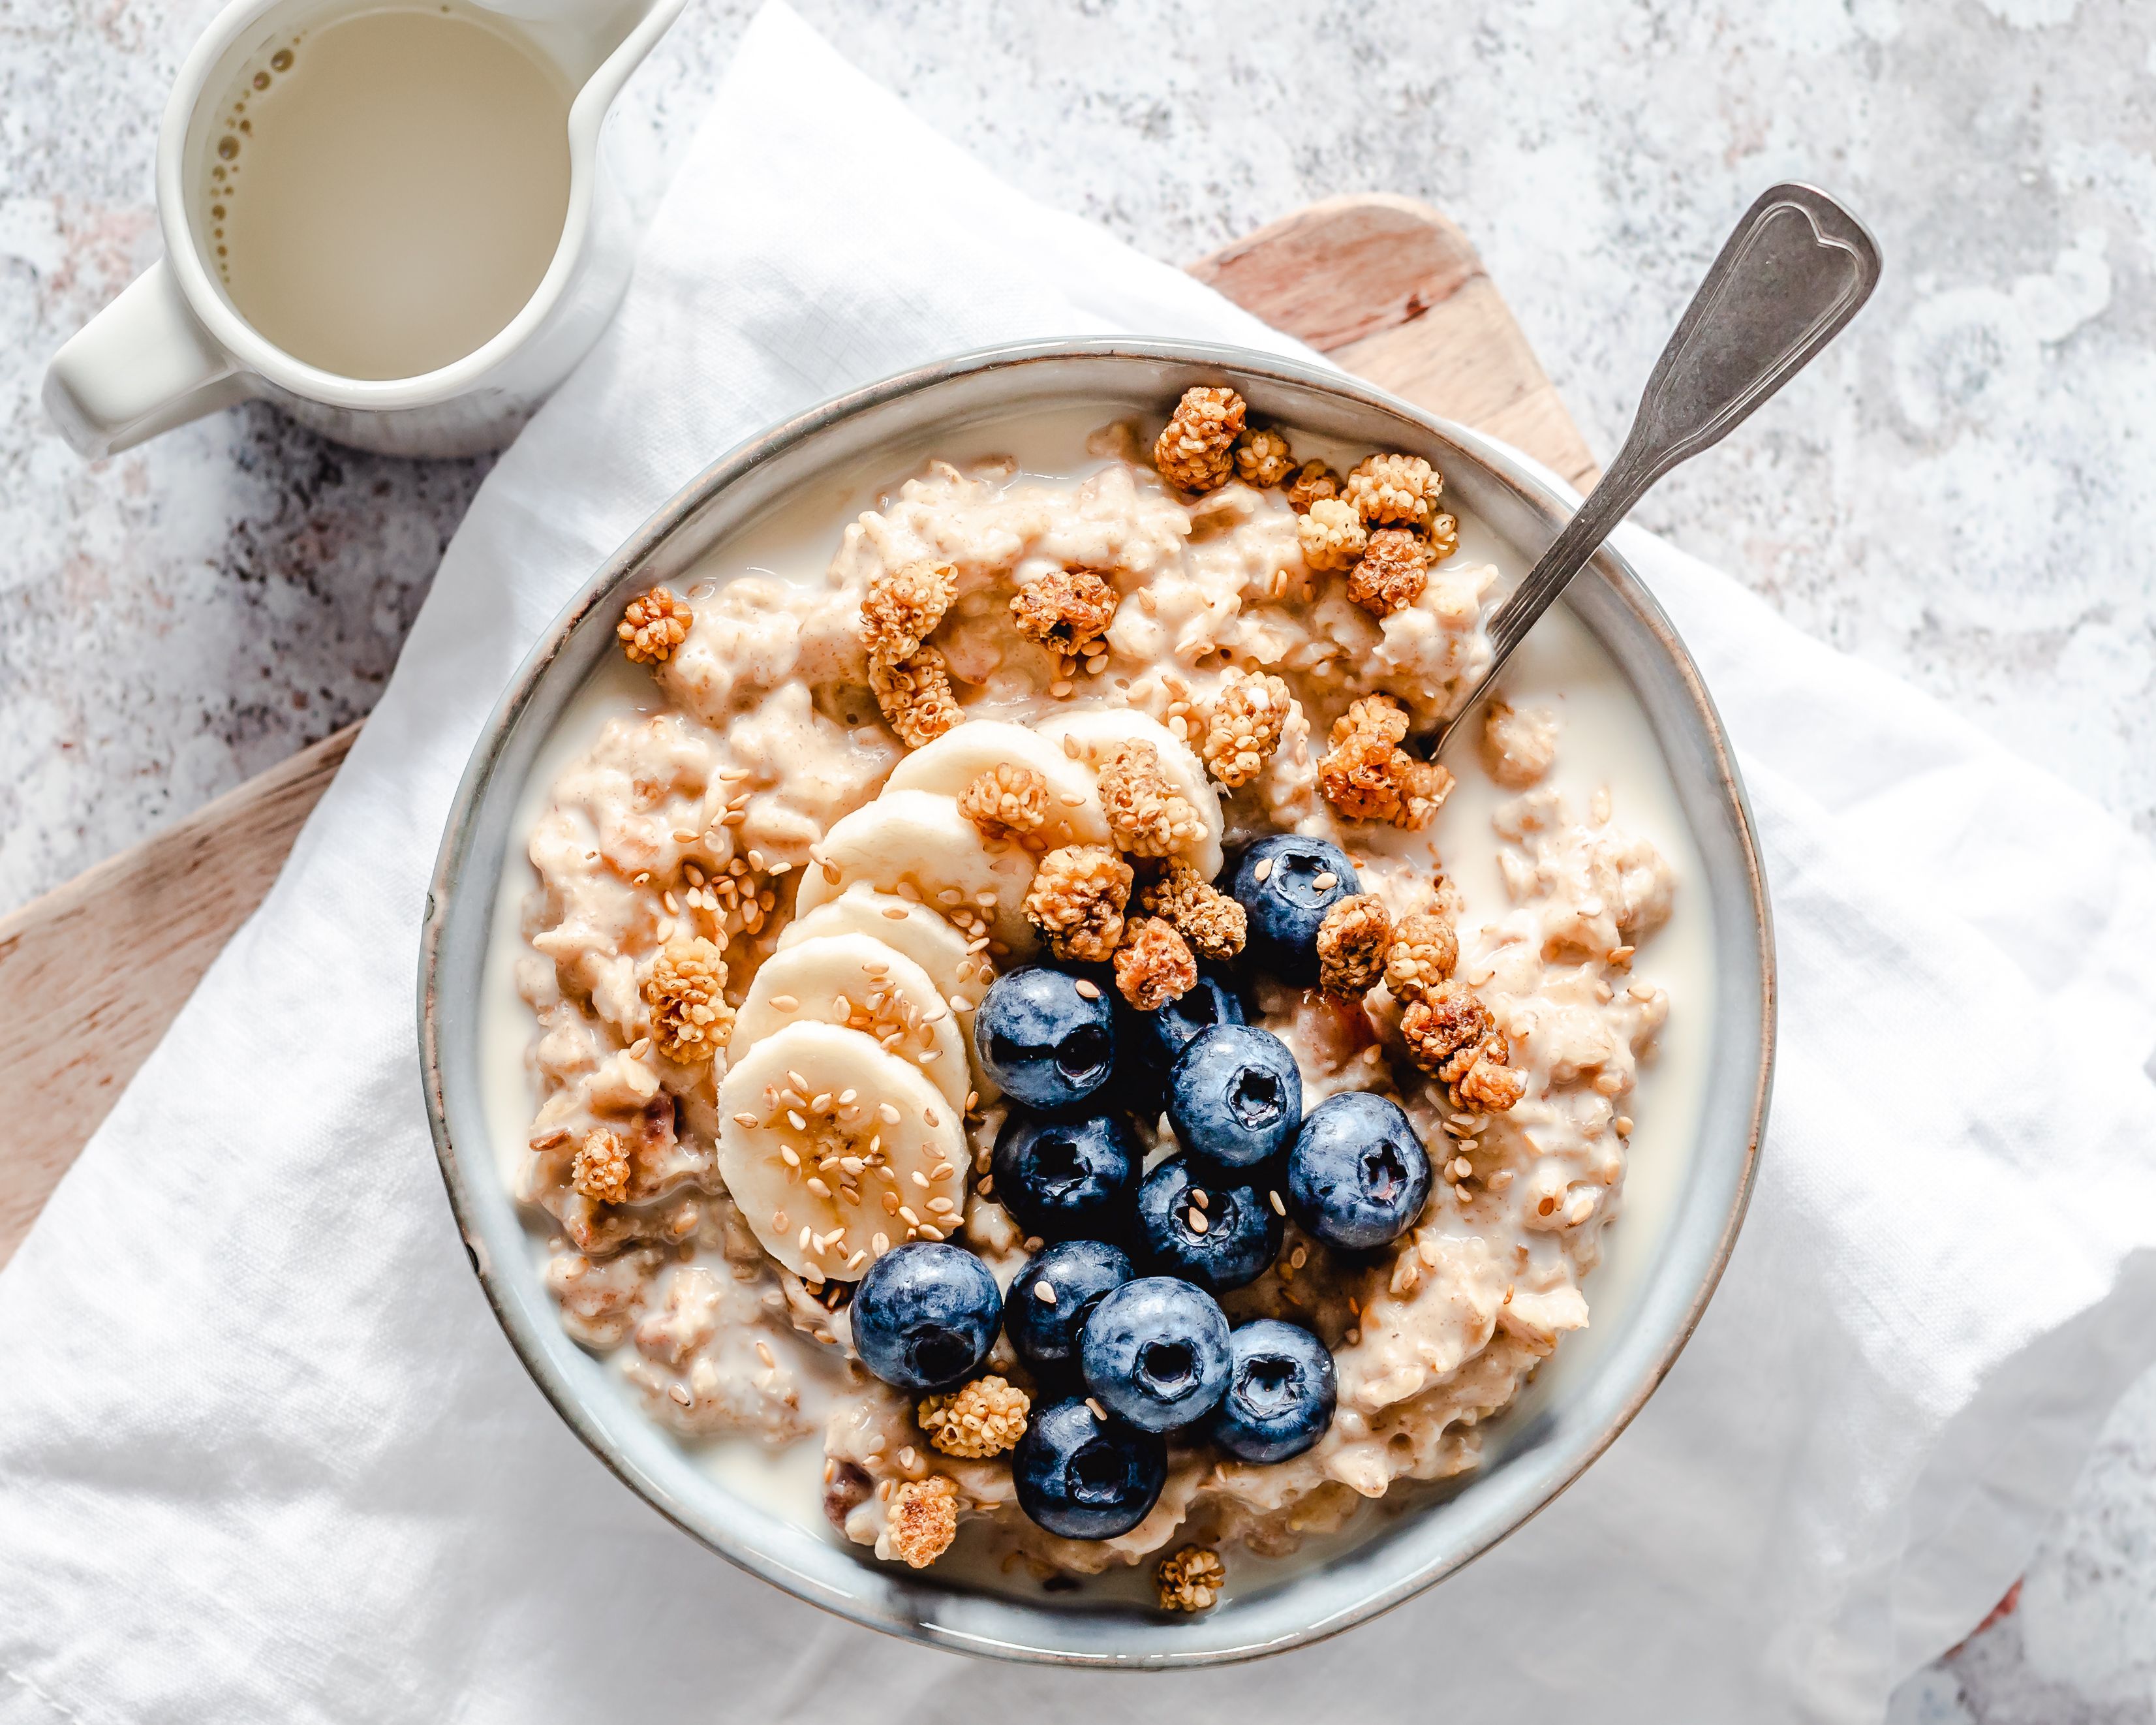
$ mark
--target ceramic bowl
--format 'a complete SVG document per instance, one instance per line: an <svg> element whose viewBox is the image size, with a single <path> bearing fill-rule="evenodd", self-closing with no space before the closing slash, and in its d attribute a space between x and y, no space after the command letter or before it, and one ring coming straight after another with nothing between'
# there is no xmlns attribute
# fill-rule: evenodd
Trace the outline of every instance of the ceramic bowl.
<svg viewBox="0 0 2156 1725"><path fill-rule="evenodd" d="M424 1079L441 1168L475 1268L511 1344L559 1414L633 1491L718 1553L798 1597L868 1625L950 1650L1074 1665L1160 1667L1235 1661L1309 1642L1367 1620L1449 1576L1529 1519L1588 1468L1650 1397L1697 1322L1734 1244L1753 1178L1768 1096L1775 1009L1768 909L1745 797L1714 706L1677 634L1620 555L1605 549L1566 601L1628 678L1659 742L1704 865L1712 915L1715 1002L1705 1103L1685 1164L1657 1214L1628 1212L1614 1226L1635 1270L1595 1296L1593 1327L1571 1336L1518 1403L1486 1426L1483 1466L1440 1491L1415 1493L1358 1543L1204 1615L1173 1620L1137 1606L1016 1599L875 1562L779 1519L720 1485L644 1414L562 1329L495 1163L485 1111L478 1004L495 900L518 801L542 742L570 698L607 654L625 594L675 581L711 550L782 502L962 424L1080 407L1158 420L1191 383L1231 382L1260 416L1358 445L1421 452L1445 473L1449 493L1532 560L1571 504L1517 454L1342 375L1240 350L1113 340L1008 347L941 362L829 402L742 445L696 478L624 545L555 622L501 701L463 778L426 911L420 1013Z"/></svg>

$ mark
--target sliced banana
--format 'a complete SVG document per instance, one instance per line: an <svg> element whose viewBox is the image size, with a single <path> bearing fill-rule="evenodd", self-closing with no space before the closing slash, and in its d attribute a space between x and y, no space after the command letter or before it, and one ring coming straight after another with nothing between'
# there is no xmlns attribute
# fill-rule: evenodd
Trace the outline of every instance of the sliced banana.
<svg viewBox="0 0 2156 1725"><path fill-rule="evenodd" d="M927 905L943 911L968 906L988 916L993 936L1007 945L1014 958L1031 956L1038 938L1024 916L1023 901L1031 882L1036 859L1018 845L998 843L993 849L958 812L955 798L917 789L887 791L834 823L815 848L796 896L796 918L838 898L846 888L857 883L903 897L907 886Z"/></svg>
<svg viewBox="0 0 2156 1725"><path fill-rule="evenodd" d="M914 1062L962 1113L971 1086L966 1034L928 972L878 937L851 932L809 939L777 951L759 968L741 1007L732 1035L751 1047L792 1023L817 1021L845 1025L873 1037L881 1046Z"/></svg>
<svg viewBox="0 0 2156 1725"><path fill-rule="evenodd" d="M1221 870L1223 820L1218 797L1209 783L1203 763L1189 747L1150 716L1137 710L1092 707L1055 715L1041 723L1037 735L1068 755L1072 745L1088 766L1096 770L1116 746L1138 740L1153 744L1163 770L1180 793L1197 808L1206 829L1205 836L1184 849L1183 855L1210 881Z"/></svg>
<svg viewBox="0 0 2156 1725"><path fill-rule="evenodd" d="M1047 783L1049 817L1037 848L1044 850L1073 845L1105 845L1110 834L1093 775L1055 745L1032 730L1002 721L976 720L964 722L904 757L886 782L886 792L911 788L958 798L979 775L1004 763L1031 768Z"/></svg>
<svg viewBox="0 0 2156 1725"><path fill-rule="evenodd" d="M960 1115L919 1068L858 1030L805 1021L788 1025L744 1050L720 1086L719 1168L729 1192L763 1247L774 1259L811 1282L856 1281L883 1251L911 1239L944 1239L957 1230L963 1214L968 1157Z"/></svg>
<svg viewBox="0 0 2156 1725"><path fill-rule="evenodd" d="M970 953L966 937L939 913L924 905L857 885L789 924L778 942L780 951L806 940L845 933L865 934L884 941L922 968L952 1007L969 1045L973 1011L994 976L994 968L986 952Z"/></svg>

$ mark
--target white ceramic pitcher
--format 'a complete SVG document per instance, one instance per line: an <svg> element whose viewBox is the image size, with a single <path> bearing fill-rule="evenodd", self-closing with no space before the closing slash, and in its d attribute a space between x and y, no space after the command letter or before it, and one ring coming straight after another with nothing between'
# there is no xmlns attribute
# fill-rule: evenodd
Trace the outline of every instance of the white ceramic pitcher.
<svg viewBox="0 0 2156 1725"><path fill-rule="evenodd" d="M458 455L502 447L591 346L615 311L630 275L634 238L625 203L601 155L601 124L623 83L680 12L686 0L485 0L490 9L516 18L527 42L555 61L578 93L569 110L570 182L566 221L553 258L531 299L498 334L465 357L419 377L379 381L348 378L304 362L269 341L239 316L204 257L206 156L218 141L220 100L248 59L275 38L364 8L350 0L238 0L218 18L185 61L162 122L156 188L166 254L59 350L46 372L43 400L69 444L86 458L109 454L249 397L266 398L301 423L348 445L402 455Z"/></svg>

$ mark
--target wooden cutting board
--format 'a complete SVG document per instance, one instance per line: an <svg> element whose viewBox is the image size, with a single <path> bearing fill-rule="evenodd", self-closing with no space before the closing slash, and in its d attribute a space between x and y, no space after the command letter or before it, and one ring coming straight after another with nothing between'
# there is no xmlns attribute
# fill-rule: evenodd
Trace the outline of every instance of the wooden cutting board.
<svg viewBox="0 0 2156 1725"><path fill-rule="evenodd" d="M351 726L0 922L0 1264L6 1261L57 1183L227 940L266 896L302 824L341 762L359 726ZM1523 449L1585 489L1596 471L1593 458L1464 234L1440 212L1406 198L1364 194L1312 205L1190 266L1191 273L1255 314L1408 401Z"/></svg>

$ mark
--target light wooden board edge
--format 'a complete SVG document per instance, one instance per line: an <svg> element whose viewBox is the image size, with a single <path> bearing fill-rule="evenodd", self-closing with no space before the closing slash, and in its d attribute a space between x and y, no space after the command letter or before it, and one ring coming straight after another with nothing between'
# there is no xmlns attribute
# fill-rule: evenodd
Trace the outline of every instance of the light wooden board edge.
<svg viewBox="0 0 2156 1725"><path fill-rule="evenodd" d="M225 943L267 895L300 829L352 745L356 723L0 921L0 998L13 1004L0 1030L0 1265L4 1265L58 1182ZM1585 488L1596 472L1593 458L1464 234L1440 212L1407 198L1363 194L1311 205L1189 266L1193 274L1254 314L1414 403L1517 445Z"/></svg>
<svg viewBox="0 0 2156 1725"><path fill-rule="evenodd" d="M223 795L168 829L119 854L0 921L0 996L14 1004L0 1025L0 1264L4 1264L55 1185L225 943L266 896L303 824L341 762L360 727L354 723Z"/></svg>

